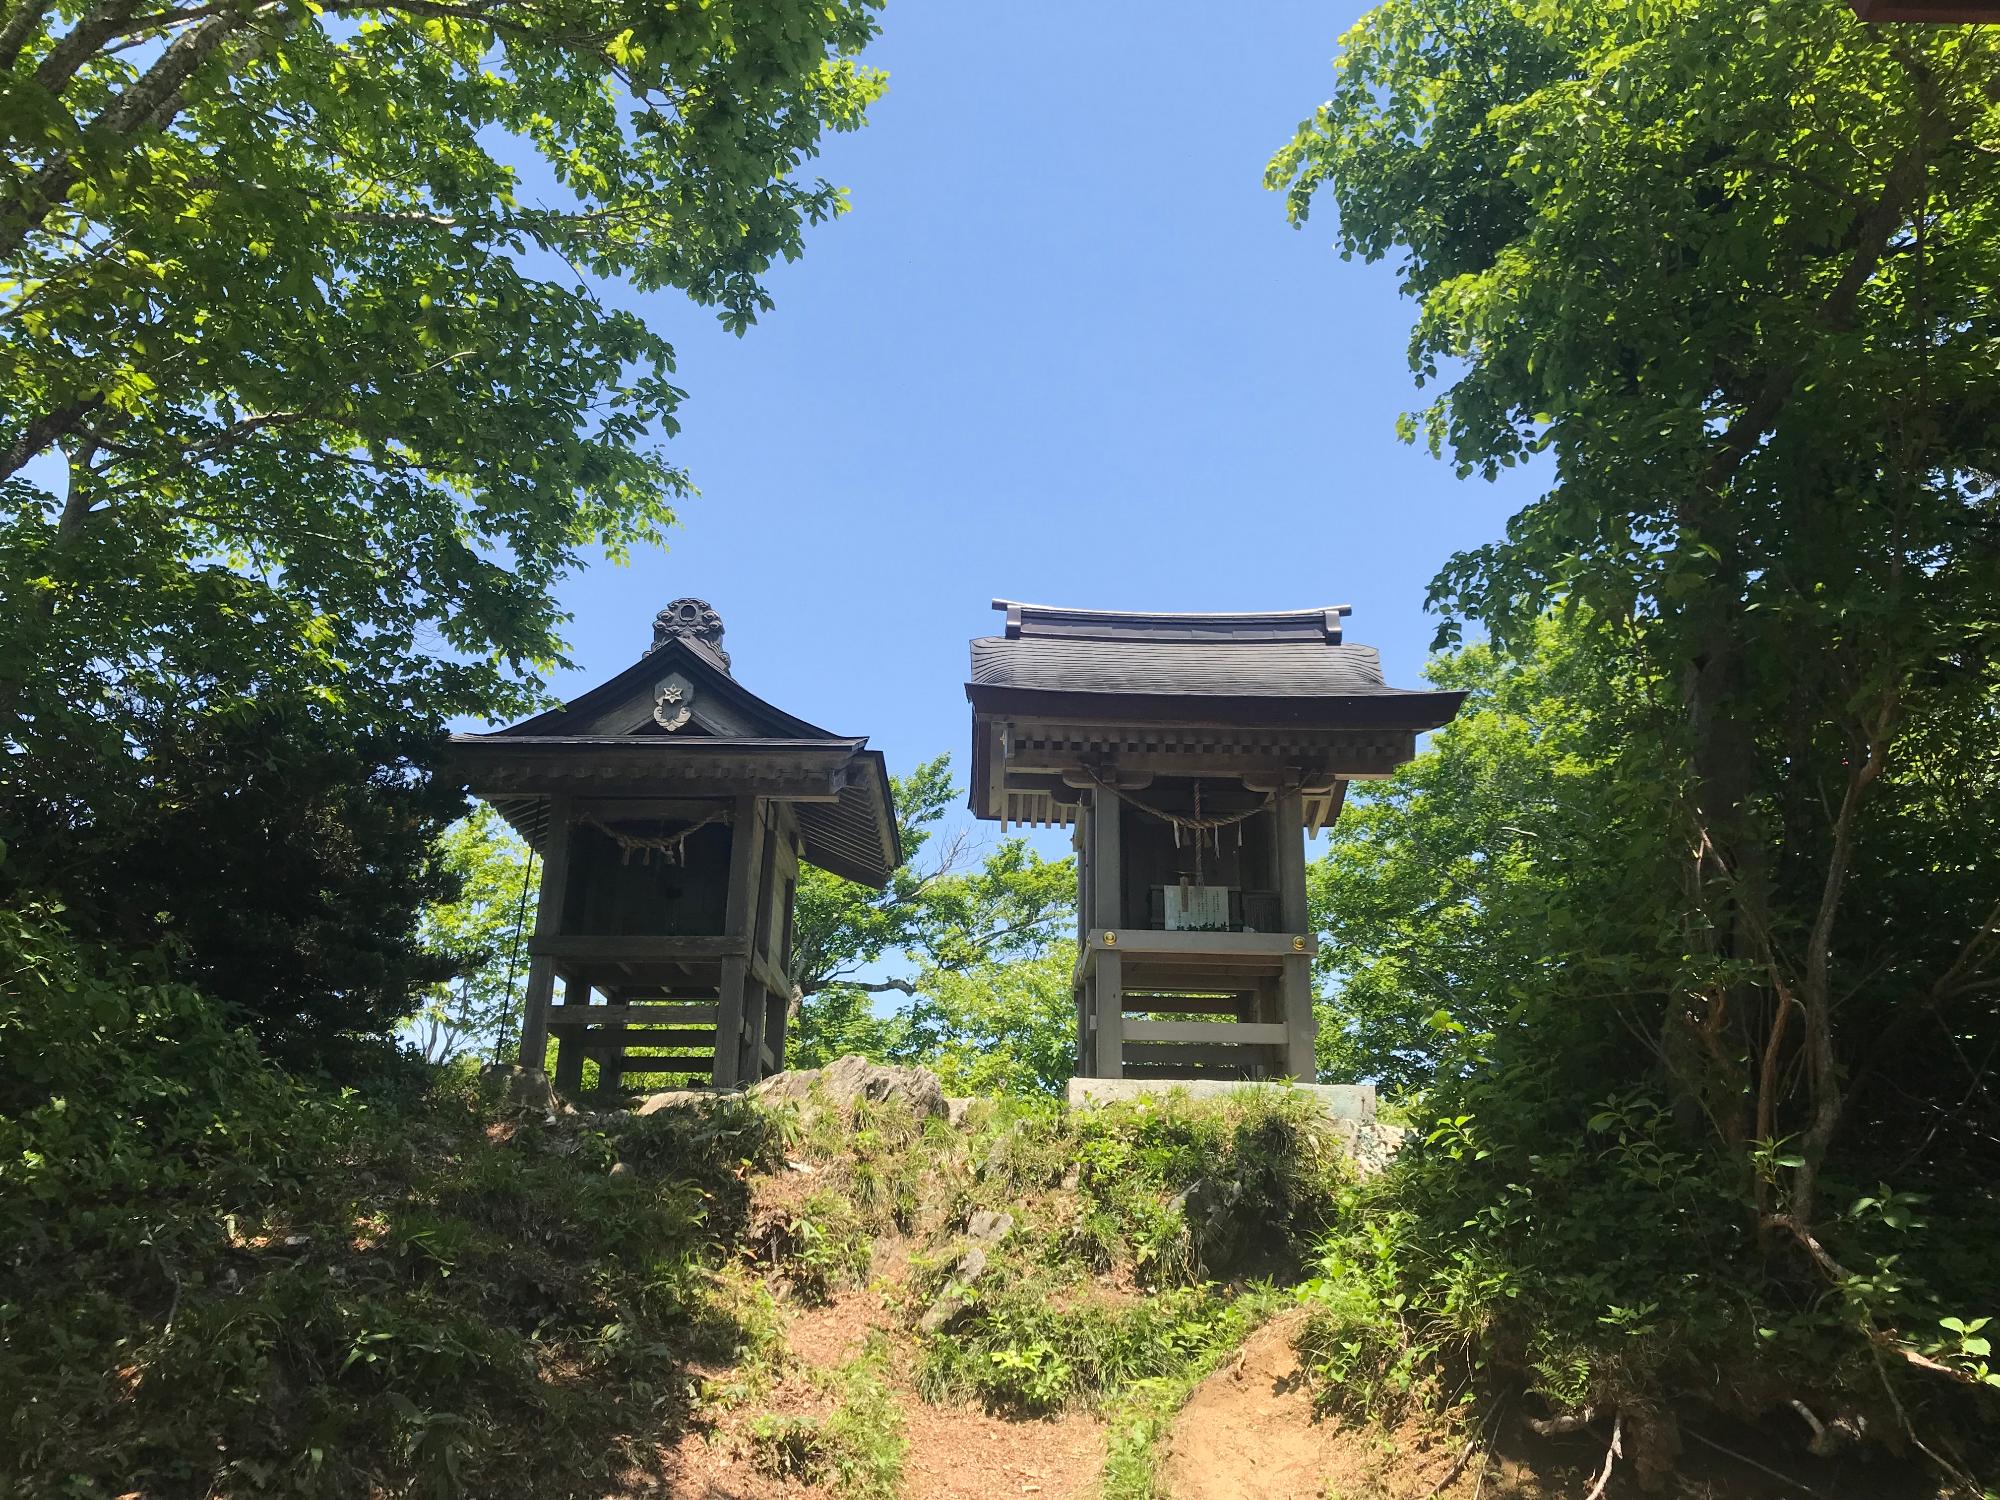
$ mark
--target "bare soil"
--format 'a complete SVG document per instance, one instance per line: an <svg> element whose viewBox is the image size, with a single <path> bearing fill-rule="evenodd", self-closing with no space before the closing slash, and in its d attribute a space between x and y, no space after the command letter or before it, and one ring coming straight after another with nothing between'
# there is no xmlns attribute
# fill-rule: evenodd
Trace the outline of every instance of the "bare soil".
<svg viewBox="0 0 2000 1500"><path fill-rule="evenodd" d="M1081 1411L1046 1420L1010 1420L971 1406L929 1403L918 1394L913 1377L916 1355L905 1321L896 1311L909 1267L910 1245L899 1238L876 1243L871 1277L865 1286L843 1288L822 1306L788 1305L785 1318L786 1370L765 1396L744 1409L720 1411L709 1430L688 1433L663 1459L665 1493L684 1500L826 1500L828 1490L764 1472L753 1459L747 1423L758 1415L823 1416L831 1404L810 1373L836 1370L861 1354L871 1333L881 1332L891 1344L890 1385L902 1412L907 1446L900 1500L990 1500L1033 1495L1041 1500L1080 1500L1096 1494L1105 1454L1103 1423ZM758 1210L780 1209L785 1189L759 1195Z"/></svg>
<svg viewBox="0 0 2000 1500"><path fill-rule="evenodd" d="M1265 1325L1196 1389L1161 1444L1157 1489L1161 1500L1578 1500L1590 1492L1605 1458L1608 1433L1594 1428L1558 1438L1537 1438L1511 1409L1478 1435L1416 1415L1392 1425L1320 1417L1292 1343L1300 1318L1294 1313ZM833 1500L830 1491L761 1469L749 1438L750 1422L763 1415L825 1417L833 1401L815 1375L846 1366L878 1332L890 1345L888 1375L908 1443L898 1500L1090 1500L1099 1493L1106 1448L1105 1423L1091 1412L1072 1412L1047 1420L1010 1420L971 1406L927 1403L915 1387L917 1350L910 1332L910 1242L890 1237L876 1243L868 1284L840 1289L825 1305L784 1304L785 1355L770 1388L748 1404L709 1410L709 1426L689 1433L661 1458L661 1469L623 1493L673 1496L678 1500ZM1722 1429L1684 1435L1677 1468L1661 1489L1641 1491L1629 1456L1615 1467L1604 1500L1931 1500L1937 1488L1910 1464L1809 1459L1778 1430ZM816 1188L815 1173L780 1173L757 1184L752 1219L785 1214ZM1145 1293L1100 1277L1086 1294L1126 1300ZM725 1380L728 1370L701 1372Z"/></svg>
<svg viewBox="0 0 2000 1500"><path fill-rule="evenodd" d="M1202 1382L1185 1406L1166 1439L1160 1474L1162 1491L1173 1500L1326 1500L1330 1496L1393 1500L1457 1500L1462 1485L1446 1483L1464 1446L1441 1431L1412 1423L1406 1430L1348 1426L1316 1418L1313 1397L1291 1342L1300 1318L1295 1314L1274 1320L1252 1335L1234 1358ZM1493 1492L1538 1497L1538 1488ZM1468 1468L1461 1491L1469 1497L1473 1484Z"/></svg>
<svg viewBox="0 0 2000 1500"><path fill-rule="evenodd" d="M1165 1500L1576 1500L1590 1492L1606 1457L1608 1433L1592 1429L1557 1438L1536 1438L1513 1412L1501 1411L1493 1428L1476 1435L1416 1417L1392 1426L1318 1417L1291 1342L1299 1321L1297 1315L1276 1319L1248 1339L1237 1357L1202 1382L1186 1405L1165 1442L1159 1485ZM1628 1462L1615 1466L1603 1493L1607 1500L1907 1500L1936 1496L1937 1486L1919 1467L1887 1458L1813 1459L1764 1430L1736 1428L1705 1435L1685 1431L1677 1469L1659 1490L1643 1491Z"/></svg>
<svg viewBox="0 0 2000 1500"><path fill-rule="evenodd" d="M1103 1425L1092 1416L1076 1413L1049 1420L1020 1421L998 1418L972 1407L927 1405L911 1394L905 1404L909 1450L901 1493L905 1500L989 1500L1030 1495L1049 1500L1078 1500L1096 1494L1104 1460Z"/></svg>

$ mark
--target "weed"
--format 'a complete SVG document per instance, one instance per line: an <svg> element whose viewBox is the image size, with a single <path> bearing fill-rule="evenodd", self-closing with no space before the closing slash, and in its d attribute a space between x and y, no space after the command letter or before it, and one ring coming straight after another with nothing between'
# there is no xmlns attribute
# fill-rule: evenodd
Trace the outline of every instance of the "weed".
<svg viewBox="0 0 2000 1500"><path fill-rule="evenodd" d="M893 1500L902 1471L906 1449L901 1413L887 1384L889 1348L877 1332L858 1357L822 1381L837 1396L837 1404L825 1418L767 1414L754 1418L748 1426L754 1462L767 1473L827 1487L846 1500Z"/></svg>
<svg viewBox="0 0 2000 1500"><path fill-rule="evenodd" d="M11 1256L0 1326L0 1388L11 1393L5 1488L34 1493L478 1494L482 1496L602 1494L615 1467L671 1438L686 1412L685 1359L699 1348L742 1343L711 1274L743 1216L743 1163L770 1159L770 1127L749 1109L679 1112L597 1128L587 1118L523 1116L468 1070L431 1071L425 1086L361 1093L285 1076L198 993L111 966L30 913L0 911L0 1230Z"/></svg>
<svg viewBox="0 0 2000 1500"><path fill-rule="evenodd" d="M1173 1373L1132 1381L1107 1409L1107 1451L1100 1500L1153 1500L1157 1493L1158 1445L1198 1383L1223 1364L1241 1343L1279 1305L1280 1297L1267 1287L1238 1299L1214 1325L1211 1336Z"/></svg>

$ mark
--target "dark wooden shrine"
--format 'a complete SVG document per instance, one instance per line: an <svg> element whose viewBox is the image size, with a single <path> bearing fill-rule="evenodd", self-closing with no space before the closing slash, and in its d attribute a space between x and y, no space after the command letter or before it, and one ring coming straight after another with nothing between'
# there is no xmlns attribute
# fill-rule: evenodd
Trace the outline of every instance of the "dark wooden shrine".
<svg viewBox="0 0 2000 1500"><path fill-rule="evenodd" d="M749 1083L783 1068L796 885L800 860L878 889L901 860L883 757L860 738L836 736L785 713L735 682L717 614L703 601L682 598L658 614L652 648L634 665L561 707L495 733L452 736L453 761L469 790L492 804L541 856L540 898L532 937L520 1053L523 1066L540 1067L550 1034L557 1039L556 1087L574 1092L587 1055L597 1058L603 1085L622 1088L634 1074L673 1075L650 1086L693 1080L723 1087Z"/></svg>
<svg viewBox="0 0 2000 1500"><path fill-rule="evenodd" d="M1071 827L1078 856L1077 1075L1084 1078L1314 1078L1316 1069L1311 970L1316 942L1307 913L1304 838L1337 817L1349 780L1383 777L1414 754L1415 735L1450 720L1464 695L1387 687L1375 649L1343 640L1344 607L1261 614L1137 614L994 602L1006 614L1005 634L972 641L972 810L1006 824Z"/></svg>

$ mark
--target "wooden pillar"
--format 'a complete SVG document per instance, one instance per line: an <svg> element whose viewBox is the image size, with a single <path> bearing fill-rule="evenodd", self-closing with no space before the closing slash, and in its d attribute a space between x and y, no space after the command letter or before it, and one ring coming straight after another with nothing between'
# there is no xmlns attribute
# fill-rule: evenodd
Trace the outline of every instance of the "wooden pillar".
<svg viewBox="0 0 2000 1500"><path fill-rule="evenodd" d="M548 798L548 825L543 841L541 882L534 933L536 940L558 936L568 875L574 800L565 794ZM523 1022L518 1060L520 1067L541 1070L544 1065L547 1037L547 1016L555 979L554 955L536 952L531 958L525 994Z"/></svg>
<svg viewBox="0 0 2000 1500"><path fill-rule="evenodd" d="M782 1072L786 1065L786 1043L791 1004L791 996L787 996L773 998L771 1014L767 1026L767 1036L773 1056L773 1072Z"/></svg>
<svg viewBox="0 0 2000 1500"><path fill-rule="evenodd" d="M1095 1060L1094 1077L1119 1078L1123 1077L1122 1036L1123 1031L1122 956L1115 949L1103 949L1095 953L1094 976L1096 1026L1093 1051Z"/></svg>
<svg viewBox="0 0 2000 1500"><path fill-rule="evenodd" d="M1281 980L1281 1006L1285 1028L1285 1072L1299 1082L1313 1082L1316 1077L1316 1018L1313 1011L1312 961L1311 954L1286 955Z"/></svg>
<svg viewBox="0 0 2000 1500"><path fill-rule="evenodd" d="M557 1057L554 1085L558 1092L574 1096L581 1091L583 1070L589 1033L582 1027L566 1026L564 1031L557 1034ZM573 1005L589 1003L590 990L565 974L562 978L565 1009Z"/></svg>
<svg viewBox="0 0 2000 1500"><path fill-rule="evenodd" d="M746 988L749 973L748 952L755 940L751 931L754 920L762 838L762 800L751 795L736 798L732 827L725 925L726 935L743 940L744 954L723 959L718 992L718 1020L712 1079L713 1086L725 1089L756 1078L756 1058L751 1056L746 1080L743 1053Z"/></svg>
<svg viewBox="0 0 2000 1500"><path fill-rule="evenodd" d="M1092 795L1091 926L1112 933L1123 925L1123 876L1120 841L1121 803L1115 794L1100 787ZM1093 1042L1093 1077L1122 1078L1122 956L1113 949L1099 949L1093 954L1094 998L1096 1024Z"/></svg>
<svg viewBox="0 0 2000 1500"><path fill-rule="evenodd" d="M1120 841L1121 804L1115 794L1101 788L1093 793L1091 822L1092 848L1090 895L1092 905L1090 923L1093 928L1114 930L1123 925L1122 880Z"/></svg>
<svg viewBox="0 0 2000 1500"><path fill-rule="evenodd" d="M1072 845L1075 855L1077 878L1077 940L1080 950L1087 941L1091 918L1092 879L1091 872L1091 830L1094 825L1094 813L1086 801L1080 808L1072 835Z"/></svg>
<svg viewBox="0 0 2000 1500"><path fill-rule="evenodd" d="M742 1042L744 1025L743 1000L748 968L744 958L727 958L722 961L718 992L718 1020L711 1082L716 1088L733 1088L746 1081L743 1075Z"/></svg>
<svg viewBox="0 0 2000 1500"><path fill-rule="evenodd" d="M1307 902L1304 851L1303 798L1295 790L1279 793L1274 806L1274 849L1282 931L1303 936L1309 931L1310 920Z"/></svg>
<svg viewBox="0 0 2000 1500"><path fill-rule="evenodd" d="M769 994L764 985L754 974L747 979L744 1003L744 1034L745 1062L740 1081L753 1084L764 1076L763 1052L764 1034L769 1008Z"/></svg>
<svg viewBox="0 0 2000 1500"><path fill-rule="evenodd" d="M615 1094L623 1090L626 1029L623 1025L602 1028L607 1040L599 1053L600 1087L607 1093Z"/></svg>
<svg viewBox="0 0 2000 1500"><path fill-rule="evenodd" d="M1311 925L1305 878L1303 809L1301 793L1295 790L1280 793L1275 804L1274 839L1282 929L1297 939L1309 939ZM1316 1077L1316 1023L1312 1006L1312 961L1310 953L1302 951L1285 956L1279 994L1281 1019L1286 1028L1285 1070L1293 1079L1307 1083Z"/></svg>

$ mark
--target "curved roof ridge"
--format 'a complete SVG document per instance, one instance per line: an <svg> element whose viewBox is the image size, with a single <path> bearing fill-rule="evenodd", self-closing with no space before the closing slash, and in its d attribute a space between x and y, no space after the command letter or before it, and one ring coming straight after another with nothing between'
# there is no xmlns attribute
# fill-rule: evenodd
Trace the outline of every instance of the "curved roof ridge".
<svg viewBox="0 0 2000 1500"><path fill-rule="evenodd" d="M1328 605L1296 610L1228 612L1141 612L1040 605L995 598L992 607L1005 613L1005 638L1064 638L1086 640L1141 640L1160 642L1246 644L1307 641L1337 646L1342 640L1342 619L1353 611L1349 605Z"/></svg>
<svg viewBox="0 0 2000 1500"><path fill-rule="evenodd" d="M1352 606L1343 604L1309 606L1297 609L1238 611L1134 611L1052 605L995 598L991 605L996 610L1020 610L1026 617L1031 611L1036 616L1057 615L1102 619L1228 620L1319 617L1327 613L1352 614Z"/></svg>

